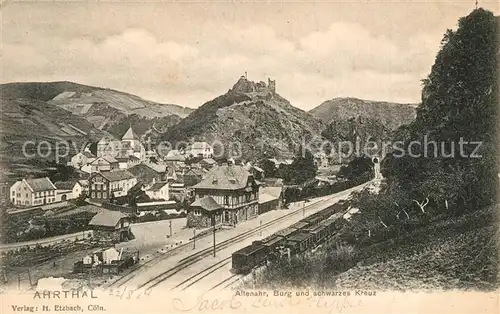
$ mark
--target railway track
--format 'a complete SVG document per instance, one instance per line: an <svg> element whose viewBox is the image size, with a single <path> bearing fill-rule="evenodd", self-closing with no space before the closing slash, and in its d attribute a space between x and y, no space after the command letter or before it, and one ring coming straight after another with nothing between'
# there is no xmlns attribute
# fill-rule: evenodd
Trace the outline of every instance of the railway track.
<svg viewBox="0 0 500 314"><path fill-rule="evenodd" d="M262 230L268 227L283 221L298 214L319 203L324 203L343 196L348 195L354 190L367 184L366 183L335 194L324 200L317 201L278 218L274 219L259 226L242 233L232 238L228 239L216 244L216 250L221 250L235 243L240 242L258 233ZM149 289L158 285L182 270L194 264L204 258L212 254L213 248L209 247L191 255L181 260L178 264L171 268L150 279L144 283L139 285L136 289ZM192 240L173 249L153 258L138 266L131 272L108 285L108 287L120 287L127 283L131 280L136 277L136 272L146 266L148 266L168 254L178 251L187 246L191 246Z"/></svg>
<svg viewBox="0 0 500 314"><path fill-rule="evenodd" d="M218 288L221 288L218 290L223 290L228 288L232 286L237 282L241 280L242 276L238 275L232 275L218 283L218 284L209 289L209 291L212 291Z"/></svg>
<svg viewBox="0 0 500 314"><path fill-rule="evenodd" d="M186 279L171 289L172 290L180 289L185 290L213 273L231 263L231 256L230 256L208 267L194 275Z"/></svg>

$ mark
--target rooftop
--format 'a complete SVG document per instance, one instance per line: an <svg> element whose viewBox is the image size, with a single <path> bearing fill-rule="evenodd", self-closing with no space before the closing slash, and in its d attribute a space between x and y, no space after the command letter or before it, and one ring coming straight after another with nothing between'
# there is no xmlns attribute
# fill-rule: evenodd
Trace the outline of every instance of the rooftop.
<svg viewBox="0 0 500 314"><path fill-rule="evenodd" d="M122 140L139 140L139 138L132 128L133 127L129 127L129 128L124 135L123 134Z"/></svg>
<svg viewBox="0 0 500 314"><path fill-rule="evenodd" d="M206 142L195 142L188 146L186 150L197 149L204 149L213 148Z"/></svg>
<svg viewBox="0 0 500 314"><path fill-rule="evenodd" d="M147 190L150 191L158 191L166 185L167 185L167 182L159 182L154 184Z"/></svg>
<svg viewBox="0 0 500 314"><path fill-rule="evenodd" d="M264 193L259 193L258 203L261 204L271 201L279 199L277 197Z"/></svg>
<svg viewBox="0 0 500 314"><path fill-rule="evenodd" d="M275 235L283 237L286 237L293 233L297 231L297 230L293 228L287 227L287 228L280 230L275 233Z"/></svg>
<svg viewBox="0 0 500 314"><path fill-rule="evenodd" d="M247 246L233 253L234 254L248 255L253 253L263 248L263 246L258 244L253 244L248 246Z"/></svg>
<svg viewBox="0 0 500 314"><path fill-rule="evenodd" d="M200 207L205 210L210 212L211 211L222 209L222 206L217 203L212 197L208 196L201 198L194 201L190 206L191 207Z"/></svg>
<svg viewBox="0 0 500 314"><path fill-rule="evenodd" d="M98 226L115 227L119 222L122 218L125 218L129 216L125 214L118 211L114 211L103 209L93 217L89 223L89 225Z"/></svg>
<svg viewBox="0 0 500 314"><path fill-rule="evenodd" d="M300 232L300 231L295 234L294 234L287 238L288 241L297 242L301 242L313 236L309 233L304 232Z"/></svg>
<svg viewBox="0 0 500 314"><path fill-rule="evenodd" d="M76 183L78 183L78 181L58 181L60 182L55 182L54 185L55 185L57 189L64 190L72 190Z"/></svg>
<svg viewBox="0 0 500 314"><path fill-rule="evenodd" d="M300 221L296 223L295 223L289 227L292 227L290 228L300 229L308 226L309 224L308 222Z"/></svg>
<svg viewBox="0 0 500 314"><path fill-rule="evenodd" d="M194 186L195 189L209 189L232 190L242 189L246 187L250 177L254 177L242 166L234 165L223 165L219 166L216 166L209 172L205 174L205 176L201 182Z"/></svg>
<svg viewBox="0 0 500 314"><path fill-rule="evenodd" d="M283 187L264 187L259 190L261 193L270 195L275 197L278 198L281 196L283 189Z"/></svg>
<svg viewBox="0 0 500 314"><path fill-rule="evenodd" d="M49 178L45 177L46 178L31 179L27 179L25 180L32 192L39 192L58 189L54 185L50 180Z"/></svg>
<svg viewBox="0 0 500 314"><path fill-rule="evenodd" d="M118 171L100 172L99 174L109 181L117 181L135 178L135 176L133 174L126 170L116 170Z"/></svg>
<svg viewBox="0 0 500 314"><path fill-rule="evenodd" d="M95 160L91 162L91 164L98 163L103 160L109 163L116 163L118 162L114 157L107 155L96 158Z"/></svg>
<svg viewBox="0 0 500 314"><path fill-rule="evenodd" d="M96 158L96 156L90 152L86 151L82 151L84 152L81 152L75 155L75 156L80 154L88 158Z"/></svg>
<svg viewBox="0 0 500 314"><path fill-rule="evenodd" d="M206 158L202 160L201 159L200 163L202 162L207 164L212 165L216 164L216 161L214 159L210 158Z"/></svg>

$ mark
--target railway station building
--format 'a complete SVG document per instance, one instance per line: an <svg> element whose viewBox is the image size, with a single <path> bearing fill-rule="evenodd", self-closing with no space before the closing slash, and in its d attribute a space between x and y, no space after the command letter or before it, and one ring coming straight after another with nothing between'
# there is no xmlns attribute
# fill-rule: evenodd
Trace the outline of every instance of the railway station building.
<svg viewBox="0 0 500 314"><path fill-rule="evenodd" d="M188 211L187 222L187 227L197 227L202 228L206 227L206 219L211 215L211 211L204 208L205 204L210 204L210 208L215 207L214 203L222 207L216 213L220 213L220 217L216 219L216 224L220 224L234 226L240 222L254 218L258 216L258 207L259 185L254 178L252 174L241 165L227 164L223 164L214 167L204 176L203 180L194 186L195 200L190 206Z"/></svg>

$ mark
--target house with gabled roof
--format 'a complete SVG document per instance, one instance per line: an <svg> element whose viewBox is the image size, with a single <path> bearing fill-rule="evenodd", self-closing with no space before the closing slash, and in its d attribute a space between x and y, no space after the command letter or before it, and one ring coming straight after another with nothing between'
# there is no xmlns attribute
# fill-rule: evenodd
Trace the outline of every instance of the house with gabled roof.
<svg viewBox="0 0 500 314"><path fill-rule="evenodd" d="M210 196L204 196L206 197L196 199L190 206L190 209L188 213L187 227L203 228L207 228L211 226L215 223L217 225L222 223L222 214L223 207L219 204Z"/></svg>
<svg viewBox="0 0 500 314"><path fill-rule="evenodd" d="M96 201L107 201L112 198L115 197L125 196L130 189L137 184L137 178L133 174L126 170L114 170L116 171L102 172L92 174L89 179L89 198Z"/></svg>
<svg viewBox="0 0 500 314"><path fill-rule="evenodd" d="M213 159L211 158L206 158L201 160L200 160L199 164L200 164L202 168L206 169L210 169L218 163Z"/></svg>
<svg viewBox="0 0 500 314"><path fill-rule="evenodd" d="M195 142L189 145L188 145L185 151L185 156L192 157L212 158L213 154L213 149L211 145L210 145L206 142Z"/></svg>
<svg viewBox="0 0 500 314"><path fill-rule="evenodd" d="M69 165L77 169L79 169L87 165L92 161L98 157L96 156L90 152L86 151L83 151L78 153L72 157L69 163Z"/></svg>
<svg viewBox="0 0 500 314"><path fill-rule="evenodd" d="M90 221L88 225L93 231L93 237L99 240L104 241L109 241L115 243L123 241L132 238L130 224L132 219L127 215L118 211L114 211L105 209L101 209Z"/></svg>
<svg viewBox="0 0 500 314"><path fill-rule="evenodd" d="M105 136L98 142L97 147L97 156L100 157L108 155L115 157L120 155L120 159L123 155L130 156L134 156L142 161L146 159L146 150L144 146L141 142L139 137L132 128L131 125L122 137L120 141L110 136Z"/></svg>
<svg viewBox="0 0 500 314"><path fill-rule="evenodd" d="M145 194L149 196L151 199L158 200L169 200L170 196L169 195L169 186L168 182L157 182L153 184L150 187L145 190Z"/></svg>
<svg viewBox="0 0 500 314"><path fill-rule="evenodd" d="M195 201L206 197L210 197L218 204L224 208L219 212L213 213L205 211L200 215L221 215L214 220L227 225L235 225L240 222L255 218L258 214L258 202L259 186L252 174L240 165L224 164L215 167L204 176L203 180L193 187L195 195ZM191 206L187 216L188 226L196 226L195 222L201 219L194 219L195 213Z"/></svg>
<svg viewBox="0 0 500 314"><path fill-rule="evenodd" d="M283 204L283 187L262 187L259 191L259 198L258 202L259 206L259 215L264 213L272 210L281 209Z"/></svg>
<svg viewBox="0 0 500 314"><path fill-rule="evenodd" d="M80 181L82 180L72 180L70 181L62 181L56 182L53 184L57 187L56 198L57 200L62 201L78 198L84 191L84 187Z"/></svg>
<svg viewBox="0 0 500 314"><path fill-rule="evenodd" d="M111 171L119 169L119 162L113 157L109 155L106 155L99 157L94 160L90 163L91 169L91 173L96 172Z"/></svg>
<svg viewBox="0 0 500 314"><path fill-rule="evenodd" d="M184 183L186 187L194 186L195 185L199 183L203 178L203 177L206 173L204 169L198 168L191 168L184 173L183 178Z"/></svg>
<svg viewBox="0 0 500 314"><path fill-rule="evenodd" d="M142 163L133 166L127 170L137 178L138 182L142 183L146 189L147 188L156 182L167 181L167 171L166 166L149 163Z"/></svg>
<svg viewBox="0 0 500 314"><path fill-rule="evenodd" d="M166 162L167 161L173 161L184 162L186 159L186 157L182 151L178 150L169 150L165 157Z"/></svg>
<svg viewBox="0 0 500 314"><path fill-rule="evenodd" d="M56 187L47 176L46 178L29 179L25 179L15 182L10 189L10 199L12 204L17 206L28 207L48 204L56 202Z"/></svg>

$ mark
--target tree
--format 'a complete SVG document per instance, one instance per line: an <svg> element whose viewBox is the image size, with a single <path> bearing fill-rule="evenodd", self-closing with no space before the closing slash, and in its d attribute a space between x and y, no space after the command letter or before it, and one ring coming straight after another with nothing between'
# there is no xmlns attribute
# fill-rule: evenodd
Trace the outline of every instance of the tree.
<svg viewBox="0 0 500 314"><path fill-rule="evenodd" d="M317 172L317 167L314 161L314 156L309 150L305 149L300 149L303 153L296 157L292 163L290 167L291 171L294 173L294 177L289 180L297 184L301 184L315 177Z"/></svg>
<svg viewBox="0 0 500 314"><path fill-rule="evenodd" d="M399 139L403 139L407 148L410 141L418 141L422 143L425 135L427 142L436 142L438 146L437 154L425 155L424 145L414 148L413 154L421 157L411 157L407 155L400 157L388 156L385 161L383 173L389 180L396 181L403 187L417 210L427 213L431 210L446 211L452 208L460 213L464 208L477 209L494 201L498 184L497 168L498 110L498 49L499 45L498 20L492 13L483 9L476 9L467 16L460 19L457 31L448 30L443 38L441 48L429 75L423 82L422 101L417 110L417 116L414 122L405 128L396 132ZM471 156L477 145L469 142L481 143L478 151L481 157L476 159ZM448 155L444 156L443 151Z"/></svg>
<svg viewBox="0 0 500 314"><path fill-rule="evenodd" d="M349 180L354 180L357 178L364 176L372 176L373 172L373 164L370 158L364 156L360 156L362 157L357 157L352 160L347 166L342 166L339 171L339 175L344 177Z"/></svg>
<svg viewBox="0 0 500 314"><path fill-rule="evenodd" d="M275 163L270 160L266 158L264 159L262 159L259 163L260 167L263 169L265 176L271 178L276 176L277 174Z"/></svg>

